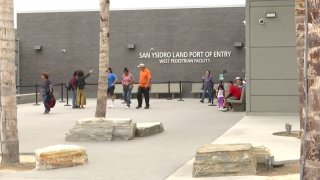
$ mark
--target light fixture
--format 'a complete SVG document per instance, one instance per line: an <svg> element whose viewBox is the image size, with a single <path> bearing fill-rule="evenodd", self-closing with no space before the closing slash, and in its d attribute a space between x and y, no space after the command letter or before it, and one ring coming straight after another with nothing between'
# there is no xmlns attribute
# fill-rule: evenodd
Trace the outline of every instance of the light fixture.
<svg viewBox="0 0 320 180"><path fill-rule="evenodd" d="M40 45L36 45L35 47L34 45L34 50L39 51L43 50L42 49L42 46Z"/></svg>
<svg viewBox="0 0 320 180"><path fill-rule="evenodd" d="M243 43L241 42L234 42L234 46L237 48L239 48L243 47Z"/></svg>
<svg viewBox="0 0 320 180"><path fill-rule="evenodd" d="M128 44L127 47L129 49L135 49L135 44Z"/></svg>
<svg viewBox="0 0 320 180"><path fill-rule="evenodd" d="M266 14L266 18L276 18L276 12L267 12Z"/></svg>

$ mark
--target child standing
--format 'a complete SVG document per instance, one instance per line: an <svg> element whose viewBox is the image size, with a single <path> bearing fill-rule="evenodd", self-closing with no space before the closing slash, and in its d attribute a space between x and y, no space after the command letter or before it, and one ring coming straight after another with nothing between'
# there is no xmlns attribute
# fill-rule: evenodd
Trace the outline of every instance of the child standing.
<svg viewBox="0 0 320 180"><path fill-rule="evenodd" d="M218 105L218 109L221 110L223 109L224 103L224 95L225 91L224 93L224 88L222 84L221 83L218 87L217 93Z"/></svg>

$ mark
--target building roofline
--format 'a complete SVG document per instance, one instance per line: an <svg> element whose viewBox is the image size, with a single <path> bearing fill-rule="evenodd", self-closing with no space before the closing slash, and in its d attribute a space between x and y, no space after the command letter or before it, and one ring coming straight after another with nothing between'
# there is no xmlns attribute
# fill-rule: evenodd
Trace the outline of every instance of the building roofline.
<svg viewBox="0 0 320 180"><path fill-rule="evenodd" d="M178 10L187 9L205 9L222 8L226 8L245 7L245 5L241 4L237 5L233 5L217 6L190 6L172 7L166 7L148 8L149 7L143 8L111 8L110 11L130 11L147 10L166 10L170 9L174 10L174 9ZM95 12L100 10L98 9L81 9L79 10L43 10L37 11L39 10L29 11L17 11L18 14L29 13L48 13L67 12Z"/></svg>

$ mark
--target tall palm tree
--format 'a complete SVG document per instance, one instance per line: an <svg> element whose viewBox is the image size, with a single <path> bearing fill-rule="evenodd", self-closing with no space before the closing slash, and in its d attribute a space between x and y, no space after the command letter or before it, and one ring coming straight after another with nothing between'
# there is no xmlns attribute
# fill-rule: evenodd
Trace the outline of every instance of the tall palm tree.
<svg viewBox="0 0 320 180"><path fill-rule="evenodd" d="M106 117L107 92L107 75L106 71L109 64L109 12L110 0L100 0L100 44L99 65L99 80L98 84L97 103L95 117L102 118Z"/></svg>
<svg viewBox="0 0 320 180"><path fill-rule="evenodd" d="M0 103L1 135L2 157L2 164L11 164L19 162L19 145L17 123L17 117L16 94L16 83L15 72L16 68L15 63L15 36L13 16L13 0L0 0Z"/></svg>
<svg viewBox="0 0 320 180"><path fill-rule="evenodd" d="M320 118L320 64L320 0L296 0L296 14L297 50L299 74L300 109L301 119L301 127L305 129L303 134L301 146L301 179L305 180L320 179ZM305 67L307 70L307 83L304 83L305 74L304 73ZM308 26L308 34L305 34L306 22ZM308 3L308 11L306 14L306 3ZM307 61L308 66L304 66L305 61ZM306 51L304 47L307 42ZM305 18L307 14L309 18Z"/></svg>

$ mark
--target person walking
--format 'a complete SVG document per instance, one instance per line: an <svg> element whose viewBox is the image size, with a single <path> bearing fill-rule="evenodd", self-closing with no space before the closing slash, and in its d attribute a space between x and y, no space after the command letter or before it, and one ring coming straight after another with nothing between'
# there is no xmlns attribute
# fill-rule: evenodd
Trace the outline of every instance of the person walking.
<svg viewBox="0 0 320 180"><path fill-rule="evenodd" d="M203 83L202 88L203 91L202 96L200 102L203 103L204 103L204 99L207 92L209 96L209 100L208 103L211 103L213 100L213 96L212 92L213 88L213 76L212 78L210 70L207 70L205 74L202 78Z"/></svg>
<svg viewBox="0 0 320 180"><path fill-rule="evenodd" d="M114 94L115 88L115 84L117 80L117 77L115 73L113 73L112 68L108 68L107 70L108 76L108 87L107 94L111 96L112 101L109 106L109 108L114 108L114 101L115 97Z"/></svg>
<svg viewBox="0 0 320 180"><path fill-rule="evenodd" d="M145 105L146 103L145 109L149 109L150 108L149 99L149 93L151 85L151 73L149 69L145 67L145 65L141 63L139 66L136 67L140 68L140 75L138 91L137 97L138 103L138 107L137 105L136 109L140 109L142 106L142 94L144 95L145 101Z"/></svg>
<svg viewBox="0 0 320 180"><path fill-rule="evenodd" d="M50 108L48 104L48 103L50 99L51 94L53 93L53 89L51 81L49 79L49 75L46 73L42 73L41 76L43 83L41 90L41 93L43 97L43 102L45 109L44 115L45 114L49 114L50 110Z"/></svg>
<svg viewBox="0 0 320 180"><path fill-rule="evenodd" d="M72 108L78 108L77 103L77 73L79 72L75 71L74 71L73 75L70 80L69 83L70 89L72 92Z"/></svg>
<svg viewBox="0 0 320 180"><path fill-rule="evenodd" d="M88 74L84 75L84 72L81 70L77 72L77 103L78 107L84 109L84 105L86 105L86 99L85 86L86 84L85 79L90 76L90 75L93 71L94 70L90 70Z"/></svg>
<svg viewBox="0 0 320 180"><path fill-rule="evenodd" d="M130 108L131 100L131 92L133 88L134 78L132 74L131 74L127 68L124 68L124 72L122 76L122 83L124 95L124 100L126 103L127 104L126 107L128 109Z"/></svg>

